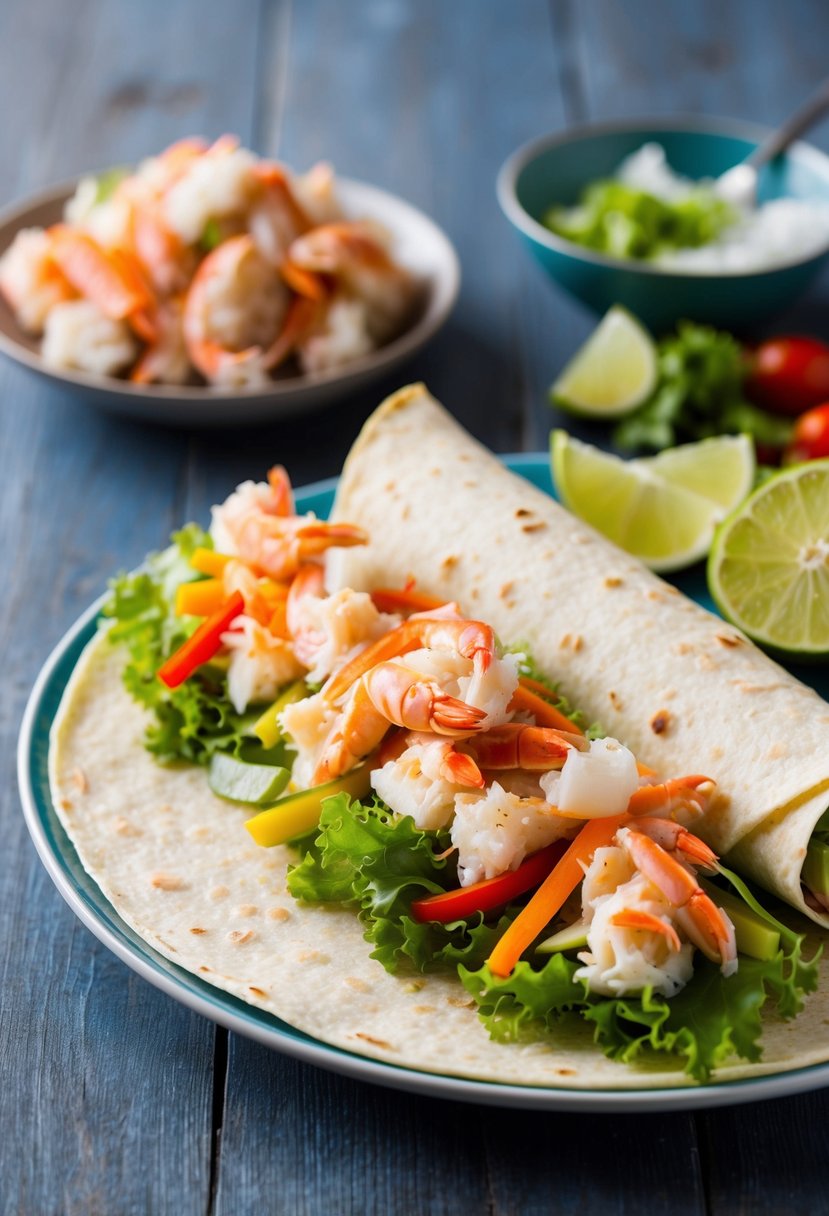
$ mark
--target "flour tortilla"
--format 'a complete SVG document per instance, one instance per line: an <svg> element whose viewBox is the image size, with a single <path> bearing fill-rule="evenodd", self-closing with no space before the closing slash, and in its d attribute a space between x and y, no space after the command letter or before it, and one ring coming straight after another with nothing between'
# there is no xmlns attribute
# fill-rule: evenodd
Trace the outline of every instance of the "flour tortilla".
<svg viewBox="0 0 829 1216"><path fill-rule="evenodd" d="M693 1084L676 1065L654 1058L629 1066L606 1060L583 1023L565 1024L548 1042L517 1045L492 1043L461 983L451 975L390 976L371 958L356 916L346 909L298 904L286 893L285 878L291 850L255 847L243 824L248 812L213 796L200 767L160 767L142 745L147 713L131 701L120 680L126 654L102 633L85 651L65 694L51 734L50 770L53 804L85 868L122 918L157 952L216 986L326 1042L362 1055L429 1072L542 1087L637 1089ZM337 511L371 527L377 538L354 575L366 582L396 583L414 571L422 586L451 595L496 624L503 638L526 640L543 666L560 677L573 698L652 763L675 771L705 768L734 791L717 827L722 836L760 789L750 759L774 772L777 804L793 801L826 778L825 761L771 766L770 748L793 735L818 700L741 641L733 647L715 640L736 634L696 609L494 462L418 386L396 395L369 423L347 466ZM819 993L793 1023L766 1017L761 1063L732 1062L716 1072L722 1082L792 1069L829 1060L827 999ZM761 714L764 699L736 687L734 681L775 686L773 721ZM648 706L670 710L672 725L664 735L650 737ZM817 818L823 802L814 798L790 818ZM736 699L735 720L719 710L718 697ZM773 807L754 826L772 834ZM821 994L829 991L829 957L822 964ZM746 748L729 772L730 744ZM602 625L594 606L600 602L608 618Z"/></svg>
<svg viewBox="0 0 829 1216"><path fill-rule="evenodd" d="M358 1054L418 1070L504 1083L572 1089L642 1089L695 1084L662 1057L627 1066L608 1060L594 1044L586 1023L564 1024L550 1042L520 1045L492 1043L460 981L449 974L393 977L371 958L356 916L348 910L295 903L284 885L290 849L256 847L243 825L248 811L216 798L207 787L204 770L192 766L160 767L142 745L146 713L131 700L120 682L125 653L102 634L87 647L68 687L53 728L50 751L50 774L54 807L85 868L124 921L156 951L197 976L321 1040ZM792 1023L770 1016L765 1020L761 1063L733 1062L716 1071L718 1081L739 1080L820 1063L829 1058L826 1034L827 1003L819 994L808 999L803 1013ZM829 992L829 961L822 964L821 992Z"/></svg>
<svg viewBox="0 0 829 1216"><path fill-rule="evenodd" d="M333 578L358 589L401 585L412 575L421 590L459 601L465 612L491 623L503 641L526 644L542 670L558 681L567 697L647 763L664 774L703 773L717 780L720 793L701 834L744 871L823 927L829 927L829 915L811 912L802 898L800 872L812 830L829 803L829 705L757 649L742 633L696 605L504 466L471 438L419 384L391 396L367 422L345 465L332 517L361 525L371 534L370 546L340 552Z"/></svg>

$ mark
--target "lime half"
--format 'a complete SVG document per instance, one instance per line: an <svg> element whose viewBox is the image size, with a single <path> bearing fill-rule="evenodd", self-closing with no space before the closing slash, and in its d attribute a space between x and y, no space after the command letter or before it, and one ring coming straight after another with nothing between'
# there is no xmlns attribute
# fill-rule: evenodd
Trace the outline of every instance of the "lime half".
<svg viewBox="0 0 829 1216"><path fill-rule="evenodd" d="M829 654L829 460L821 460L789 468L768 480L723 523L716 536L708 564L708 587L722 614L763 645L792 654L813 656Z"/></svg>
<svg viewBox="0 0 829 1216"><path fill-rule="evenodd" d="M708 552L716 527L727 511L735 506L751 483L754 465L752 447L741 444L730 451L741 454L746 463L740 475L732 477L732 498L721 502L723 485L708 486L703 466L718 467L719 440L710 440L676 449L671 454L682 478L676 483L665 478L671 471L671 461L658 458L626 461L578 441L559 429L552 436L552 468L557 491L565 506L623 549L639 558L653 569L664 572L679 569L701 559ZM695 456L701 468L694 469Z"/></svg>
<svg viewBox="0 0 829 1216"><path fill-rule="evenodd" d="M629 413L648 397L656 385L658 369L656 349L652 338L637 320L621 306L612 306L592 334L567 365L550 389L551 400L568 412L602 418L613 418Z"/></svg>

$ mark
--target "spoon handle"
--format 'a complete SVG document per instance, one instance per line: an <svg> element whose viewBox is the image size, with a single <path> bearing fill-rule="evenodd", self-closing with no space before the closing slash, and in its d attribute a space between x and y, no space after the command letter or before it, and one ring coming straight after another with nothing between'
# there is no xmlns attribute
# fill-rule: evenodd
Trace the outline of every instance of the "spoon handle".
<svg viewBox="0 0 829 1216"><path fill-rule="evenodd" d="M790 144L816 121L829 109L829 78L827 78L816 91L793 115L762 142L744 162L758 170L765 164L786 149Z"/></svg>

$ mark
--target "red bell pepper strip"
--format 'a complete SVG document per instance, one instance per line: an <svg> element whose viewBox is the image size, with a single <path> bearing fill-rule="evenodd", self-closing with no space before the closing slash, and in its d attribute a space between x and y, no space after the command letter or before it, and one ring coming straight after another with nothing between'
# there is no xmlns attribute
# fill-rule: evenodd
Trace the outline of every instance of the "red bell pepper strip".
<svg viewBox="0 0 829 1216"><path fill-rule="evenodd" d="M447 923L465 918L479 912L487 912L499 907L540 884L545 879L564 852L569 842L557 841L529 857L515 871L509 871L490 879L484 879L465 888L456 889L413 901L411 908L413 918L422 924L429 921Z"/></svg>
<svg viewBox="0 0 829 1216"><path fill-rule="evenodd" d="M179 686L201 665L213 657L220 648L222 635L228 628L232 621L244 611L245 604L242 594L238 591L233 593L221 607L204 621L187 641L165 661L158 671L158 678L171 689Z"/></svg>

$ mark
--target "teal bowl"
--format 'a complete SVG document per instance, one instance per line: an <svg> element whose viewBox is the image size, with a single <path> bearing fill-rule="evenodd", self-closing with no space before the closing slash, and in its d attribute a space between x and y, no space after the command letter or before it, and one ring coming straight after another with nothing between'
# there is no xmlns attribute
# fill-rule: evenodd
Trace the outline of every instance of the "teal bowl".
<svg viewBox="0 0 829 1216"><path fill-rule="evenodd" d="M738 331L749 330L784 311L802 294L829 258L829 249L762 272L681 272L595 253L555 235L540 222L550 204L573 204L587 183L612 174L623 159L650 140L662 144L672 169L691 178L716 177L749 155L769 130L735 121L695 116L659 120L631 119L579 127L527 143L506 160L498 175L497 190L500 206L536 260L559 286L600 314L620 302L657 333L673 326L682 317ZM759 202L788 197L829 204L829 155L800 141L760 173Z"/></svg>

